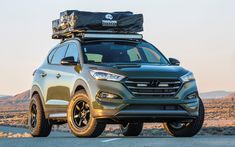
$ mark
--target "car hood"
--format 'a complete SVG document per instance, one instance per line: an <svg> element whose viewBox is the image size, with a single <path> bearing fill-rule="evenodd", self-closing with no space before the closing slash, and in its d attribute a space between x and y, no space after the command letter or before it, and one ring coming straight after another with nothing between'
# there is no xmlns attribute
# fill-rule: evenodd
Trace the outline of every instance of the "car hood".
<svg viewBox="0 0 235 147"><path fill-rule="evenodd" d="M119 74L125 75L126 77L133 78L178 78L189 72L189 71L179 66L161 65L138 65L134 66L124 65L120 67L116 66L89 66L89 68L98 69L107 71Z"/></svg>

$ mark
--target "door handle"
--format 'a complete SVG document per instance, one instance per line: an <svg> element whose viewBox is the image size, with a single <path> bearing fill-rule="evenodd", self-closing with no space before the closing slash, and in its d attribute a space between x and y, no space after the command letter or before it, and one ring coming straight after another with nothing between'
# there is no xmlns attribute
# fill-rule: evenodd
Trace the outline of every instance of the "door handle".
<svg viewBox="0 0 235 147"><path fill-rule="evenodd" d="M43 77L47 76L47 74L43 72L39 74L41 75L39 76Z"/></svg>
<svg viewBox="0 0 235 147"><path fill-rule="evenodd" d="M60 72L59 74L58 72L56 75L56 78L60 78L61 76Z"/></svg>

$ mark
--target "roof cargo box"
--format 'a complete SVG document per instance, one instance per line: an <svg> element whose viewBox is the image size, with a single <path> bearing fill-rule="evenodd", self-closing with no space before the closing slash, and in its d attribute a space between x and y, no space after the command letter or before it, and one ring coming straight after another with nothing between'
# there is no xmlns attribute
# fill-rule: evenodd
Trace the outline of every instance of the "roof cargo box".
<svg viewBox="0 0 235 147"><path fill-rule="evenodd" d="M94 32L125 33L135 33L143 31L143 15L141 14L132 14L134 13L128 11L124 12L114 12L110 13L102 12L90 12L74 10L66 10L68 11L61 12L60 15L60 19L59 19L52 21L52 25L53 33L52 37L53 39L57 39L66 38L66 36L71 36L71 33Z"/></svg>

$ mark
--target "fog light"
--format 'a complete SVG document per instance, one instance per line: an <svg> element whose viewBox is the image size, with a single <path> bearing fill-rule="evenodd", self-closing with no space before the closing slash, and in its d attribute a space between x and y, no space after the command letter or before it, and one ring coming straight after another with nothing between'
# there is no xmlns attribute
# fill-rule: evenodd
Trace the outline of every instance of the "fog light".
<svg viewBox="0 0 235 147"><path fill-rule="evenodd" d="M119 97L117 95L105 92L100 92L99 97L101 98L114 99Z"/></svg>
<svg viewBox="0 0 235 147"><path fill-rule="evenodd" d="M187 99L194 99L198 97L198 94L197 93L193 93L189 95L188 94Z"/></svg>

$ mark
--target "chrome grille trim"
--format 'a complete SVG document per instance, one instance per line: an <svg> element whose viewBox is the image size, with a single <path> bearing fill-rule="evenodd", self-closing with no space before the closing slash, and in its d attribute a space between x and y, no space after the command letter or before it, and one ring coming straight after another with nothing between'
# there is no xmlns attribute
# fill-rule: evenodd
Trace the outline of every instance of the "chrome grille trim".
<svg viewBox="0 0 235 147"><path fill-rule="evenodd" d="M175 96L181 87L182 83L179 79L129 79L125 81L125 83L126 87L130 90L133 95L138 96L142 96L163 97L171 97Z"/></svg>
<svg viewBox="0 0 235 147"><path fill-rule="evenodd" d="M150 82L142 82L130 81L125 81L125 83L133 83L144 84L148 84Z"/></svg>
<svg viewBox="0 0 235 147"><path fill-rule="evenodd" d="M130 86L126 86L130 89L179 89L180 87L179 86L173 87L142 87Z"/></svg>

